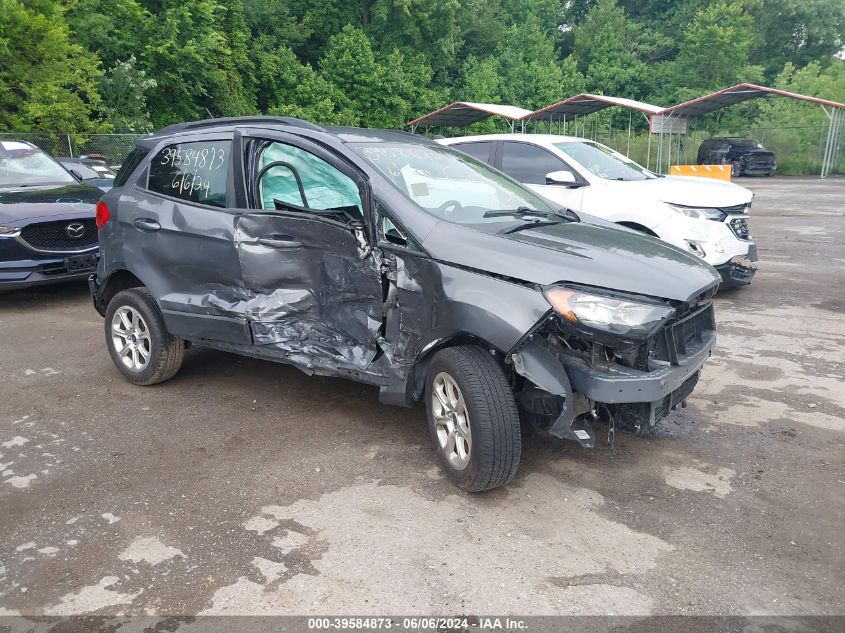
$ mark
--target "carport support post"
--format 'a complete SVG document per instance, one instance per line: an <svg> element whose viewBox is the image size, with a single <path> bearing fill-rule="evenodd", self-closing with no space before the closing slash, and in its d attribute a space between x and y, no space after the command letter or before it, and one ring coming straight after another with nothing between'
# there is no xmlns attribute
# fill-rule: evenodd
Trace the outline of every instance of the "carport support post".
<svg viewBox="0 0 845 633"><path fill-rule="evenodd" d="M648 133L647 150L647 164L646 166L649 171L650 169L650 156L652 137L653 135L650 129Z"/></svg>
<svg viewBox="0 0 845 633"><path fill-rule="evenodd" d="M667 152L666 173L670 173L671 160L672 148L672 134L671 130L668 134Z"/></svg>
<svg viewBox="0 0 845 633"><path fill-rule="evenodd" d="M632 112L633 111L629 110L629 120L627 134L626 157L630 157L631 130L632 118Z"/></svg>
<svg viewBox="0 0 845 633"><path fill-rule="evenodd" d="M658 136L658 144L656 161L657 169L657 174L662 174L663 143L663 132L661 131Z"/></svg>
<svg viewBox="0 0 845 633"><path fill-rule="evenodd" d="M832 169L838 143L839 132L839 128L841 121L841 113L839 108L831 108L829 110L823 106L822 107L829 119L829 124L827 140L823 157L820 178L824 178L828 176Z"/></svg>

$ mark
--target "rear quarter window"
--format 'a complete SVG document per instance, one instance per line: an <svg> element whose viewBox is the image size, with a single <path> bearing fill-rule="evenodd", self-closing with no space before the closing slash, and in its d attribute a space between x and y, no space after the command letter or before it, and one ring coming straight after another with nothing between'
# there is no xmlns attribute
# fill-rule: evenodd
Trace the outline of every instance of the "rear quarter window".
<svg viewBox="0 0 845 633"><path fill-rule="evenodd" d="M223 208L227 206L227 187L231 147L231 141L208 141L183 143L166 146L155 155L150 163L147 187L150 191L189 202Z"/></svg>
<svg viewBox="0 0 845 633"><path fill-rule="evenodd" d="M119 187L124 185L132 174L147 155L147 151L140 148L135 148L130 153L119 169L113 183L113 187Z"/></svg>

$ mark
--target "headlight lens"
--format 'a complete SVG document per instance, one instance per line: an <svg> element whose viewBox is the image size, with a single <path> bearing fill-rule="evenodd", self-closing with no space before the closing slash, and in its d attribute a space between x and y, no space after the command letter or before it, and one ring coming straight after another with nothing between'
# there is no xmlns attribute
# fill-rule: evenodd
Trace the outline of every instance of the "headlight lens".
<svg viewBox="0 0 845 633"><path fill-rule="evenodd" d="M17 227L5 226L0 226L0 237L15 237L19 234L21 229Z"/></svg>
<svg viewBox="0 0 845 633"><path fill-rule="evenodd" d="M669 203L665 203L673 210L691 218L698 219L705 219L717 221L723 221L726 215L721 209L708 207L693 207Z"/></svg>
<svg viewBox="0 0 845 633"><path fill-rule="evenodd" d="M666 305L646 303L633 300L607 296L583 290L554 286L545 290L544 295L558 314L569 322L613 334L635 338L647 338L674 313L674 309Z"/></svg>

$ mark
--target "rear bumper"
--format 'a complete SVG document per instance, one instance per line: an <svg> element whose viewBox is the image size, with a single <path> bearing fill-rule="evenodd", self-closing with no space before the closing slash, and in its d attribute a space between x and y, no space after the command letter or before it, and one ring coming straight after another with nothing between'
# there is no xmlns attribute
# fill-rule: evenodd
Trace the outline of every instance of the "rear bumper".
<svg viewBox="0 0 845 633"><path fill-rule="evenodd" d="M95 309L101 316L105 316L105 307L103 304L102 297L100 291L100 287L97 281L97 277L96 273L92 273L87 277L89 289Z"/></svg>

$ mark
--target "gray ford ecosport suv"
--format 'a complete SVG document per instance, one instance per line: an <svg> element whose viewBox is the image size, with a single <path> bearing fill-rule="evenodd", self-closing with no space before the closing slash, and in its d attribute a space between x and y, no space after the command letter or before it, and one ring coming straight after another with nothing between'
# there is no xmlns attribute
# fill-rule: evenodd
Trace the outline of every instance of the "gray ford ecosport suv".
<svg viewBox="0 0 845 633"><path fill-rule="evenodd" d="M688 398L716 339L712 302L720 276L699 258L654 239L561 209L484 163L420 137L401 132L319 127L297 119L259 117L212 120L171 126L139 141L116 185L96 209L102 256L90 283L96 309L104 316L107 347L118 369L134 384L149 385L169 379L179 370L186 346L195 344L293 365L308 373L346 377L378 386L382 402L409 406L423 399L438 460L456 486L476 492L507 484L517 471L521 447L520 423L592 447L596 442L595 421L642 432Z"/></svg>

